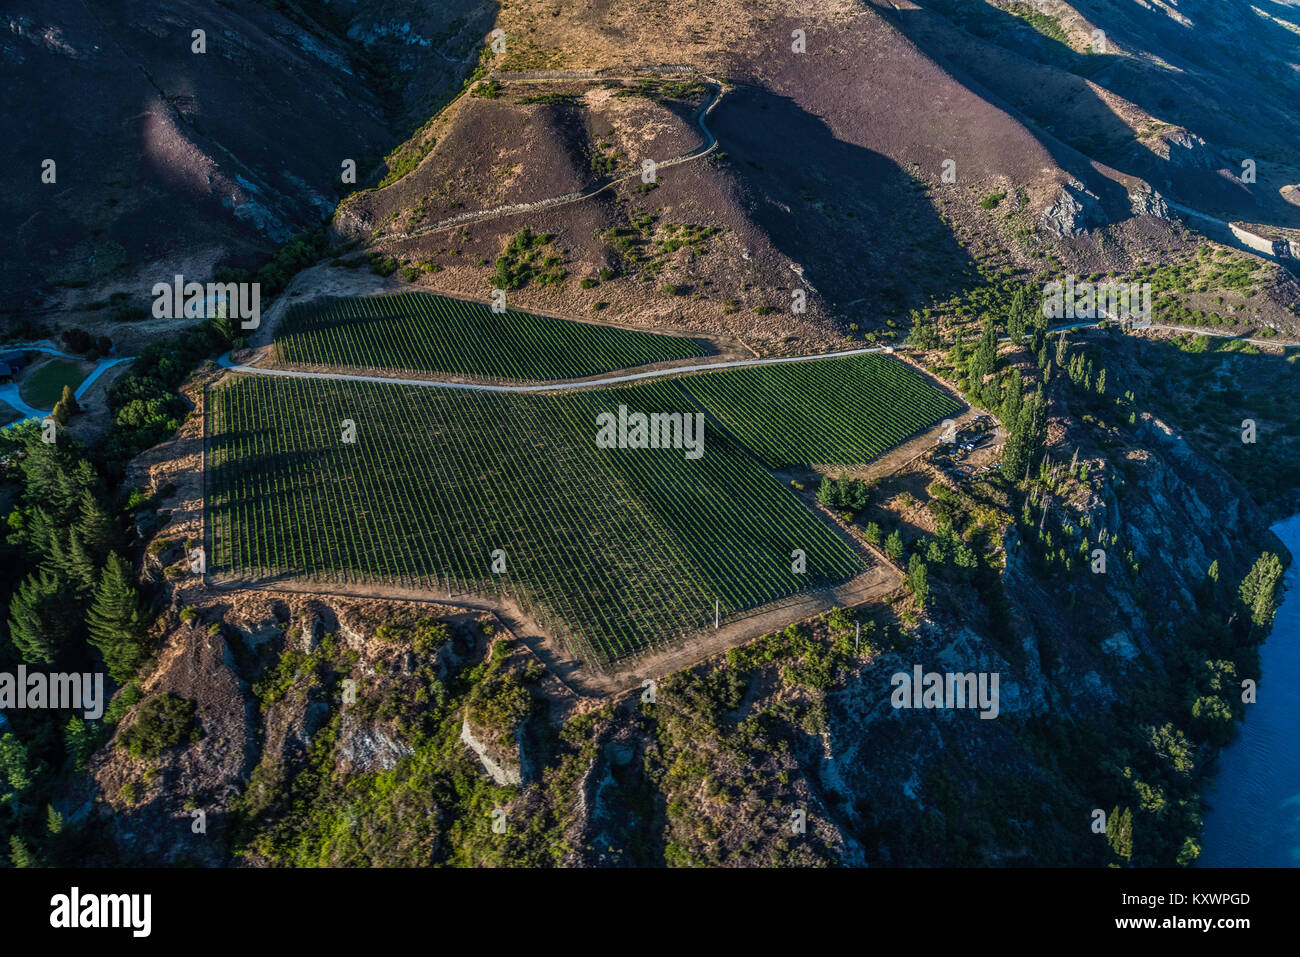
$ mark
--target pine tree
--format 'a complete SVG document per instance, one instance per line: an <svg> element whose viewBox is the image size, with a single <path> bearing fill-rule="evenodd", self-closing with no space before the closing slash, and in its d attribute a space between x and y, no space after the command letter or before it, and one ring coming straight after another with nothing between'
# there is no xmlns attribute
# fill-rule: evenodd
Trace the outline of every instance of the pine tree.
<svg viewBox="0 0 1300 957"><path fill-rule="evenodd" d="M1023 377L1018 369L1013 369L1007 378L1004 388L1004 397L998 416L1006 428L1017 421L1023 401Z"/></svg>
<svg viewBox="0 0 1300 957"><path fill-rule="evenodd" d="M69 542L61 568L76 595L80 599L88 595L95 586L97 573L94 561L86 549L78 532L74 529L69 532Z"/></svg>
<svg viewBox="0 0 1300 957"><path fill-rule="evenodd" d="M850 484L850 488L846 500L846 505L856 512L862 512L870 503L871 484L861 480L853 480Z"/></svg>
<svg viewBox="0 0 1300 957"><path fill-rule="evenodd" d="M26 549L29 554L30 564L38 564L50 558L52 546L55 538L53 518L45 508L32 507L22 512L16 511L10 515L9 526L13 533L9 539L10 543Z"/></svg>
<svg viewBox="0 0 1300 957"><path fill-rule="evenodd" d="M59 481L67 464L65 451L60 441L48 445L36 439L27 446L26 453L22 460L23 480L26 501L30 504L51 507L59 490ZM56 438L61 437L61 433L56 433Z"/></svg>
<svg viewBox="0 0 1300 957"><path fill-rule="evenodd" d="M955 337L953 346L949 354L949 358L952 363L959 368L966 362L965 338L965 334L964 330L958 330Z"/></svg>
<svg viewBox="0 0 1300 957"><path fill-rule="evenodd" d="M1239 595L1249 614L1253 629L1258 628L1266 630L1271 627L1277 607L1277 590L1282 580L1283 568L1280 559L1273 553L1265 552L1259 558L1239 586Z"/></svg>
<svg viewBox="0 0 1300 957"><path fill-rule="evenodd" d="M823 476L817 494L817 499L820 504L827 506L833 506L835 503L835 494L836 490L834 481L828 476Z"/></svg>
<svg viewBox="0 0 1300 957"><path fill-rule="evenodd" d="M982 333L978 351L985 374L996 372L997 364L997 330L993 317L987 315L982 322Z"/></svg>
<svg viewBox="0 0 1300 957"><path fill-rule="evenodd" d="M74 715L65 727L63 735L65 751L71 760L76 770L84 770L87 761L96 748L96 733L94 727L87 721Z"/></svg>
<svg viewBox="0 0 1300 957"><path fill-rule="evenodd" d="M1025 333L1026 320L1030 313L1030 308L1028 303L1026 287L1022 285L1015 290L1007 319L1007 332L1013 346L1017 348L1022 345Z"/></svg>
<svg viewBox="0 0 1300 957"><path fill-rule="evenodd" d="M1041 389L1026 398L1020 408L1014 424L1008 423L1008 437L1004 447L1002 464L1003 472L1010 481L1018 482L1024 479L1041 456L1045 439L1046 415Z"/></svg>
<svg viewBox="0 0 1300 957"><path fill-rule="evenodd" d="M110 674L116 682L125 682L133 676L144 656L145 616L138 592L132 580L130 565L115 553L110 553L93 594L91 606L86 619L90 643L101 651Z"/></svg>
<svg viewBox="0 0 1300 957"><path fill-rule="evenodd" d="M900 562L904 553L904 547L901 536L897 530L893 530L885 540L884 547L887 554L895 563Z"/></svg>
<svg viewBox="0 0 1300 957"><path fill-rule="evenodd" d="M31 766L29 748L11 733L5 733L0 739L0 806L11 805L18 801L26 790L31 787L35 778L35 772Z"/></svg>
<svg viewBox="0 0 1300 957"><path fill-rule="evenodd" d="M997 343L996 330L992 317L986 317L983 321L981 339L975 351L971 356L967 366L971 394L984 401L984 377L996 372L997 360Z"/></svg>
<svg viewBox="0 0 1300 957"><path fill-rule="evenodd" d="M1047 418L1047 404L1040 387L1025 404L1022 415L1028 414L1028 420L1023 439L1027 457L1027 467L1031 467L1042 458L1045 450Z"/></svg>
<svg viewBox="0 0 1300 957"><path fill-rule="evenodd" d="M1026 471L1027 458L1025 453L1023 436L1026 423L1025 412L1022 405L1014 419L1006 419L1007 438L1004 445L1002 460L1002 472L1010 482L1018 482L1023 478Z"/></svg>
<svg viewBox="0 0 1300 957"><path fill-rule="evenodd" d="M1031 349L1035 354L1045 354L1048 329L1048 319L1044 314L1042 308L1031 308L1027 321L1032 334ZM1042 367L1044 363L1040 361L1038 366Z"/></svg>
<svg viewBox="0 0 1300 957"><path fill-rule="evenodd" d="M117 536L110 516L90 489L83 491L79 505L79 518L75 527L87 550L97 559L102 559L113 545Z"/></svg>
<svg viewBox="0 0 1300 957"><path fill-rule="evenodd" d="M73 391L70 385L65 384L63 387L61 397L59 401L67 408L69 414L74 415L80 413L81 409Z"/></svg>
<svg viewBox="0 0 1300 957"><path fill-rule="evenodd" d="M10 638L26 663L53 664L66 648L70 634L67 611L71 597L59 576L53 573L47 568L43 568L29 576L20 584L11 601L10 608Z"/></svg>
<svg viewBox="0 0 1300 957"><path fill-rule="evenodd" d="M15 834L10 836L10 862L16 868L26 868L39 866L37 860L24 843L19 835Z"/></svg>

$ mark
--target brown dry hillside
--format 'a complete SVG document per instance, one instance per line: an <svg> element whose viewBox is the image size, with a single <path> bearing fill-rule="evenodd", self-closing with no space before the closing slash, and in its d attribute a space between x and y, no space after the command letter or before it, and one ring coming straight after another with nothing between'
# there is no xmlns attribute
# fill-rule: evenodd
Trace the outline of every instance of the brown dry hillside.
<svg viewBox="0 0 1300 957"><path fill-rule="evenodd" d="M1281 224L1300 210L1284 198L1300 173L1281 162L1273 135L1235 136L1237 151L1202 137L1233 135L1224 116L1199 128L1182 95L1171 102L1169 78L1176 74L1223 112L1242 85L1230 74L1246 34L1238 24L1213 39L1219 58L1197 55L1182 36L1119 4L987 3L982 0L819 0L798 9L748 0L664 10L653 2L549 4L524 1L505 5L497 20L507 47L486 59L489 76L413 141L430 154L405 180L348 201L335 225L408 269L405 277L430 288L483 298L496 283L496 260L519 229L551 236L552 281L511 290L516 303L528 308L655 325L671 324L739 335L763 350L865 332L900 335L910 310L948 299L978 282L977 265L1026 276L1132 270L1144 262L1186 259L1205 237L1239 247L1222 217ZM637 72L662 84L722 83L725 93L706 118L719 146L708 158L661 170L652 192L620 181L592 198L556 205L554 199L593 190L635 167L636 156L681 155L697 141L688 97L629 96L626 86ZM1279 73L1286 58L1272 27L1265 27L1251 76ZM719 231L705 246L658 255L681 224ZM1243 182L1232 170L1243 150L1260 156L1257 183ZM1272 102L1269 114L1294 126L1286 105ZM790 311L799 289L807 296L808 313ZM1286 318L1289 304L1280 300L1264 311ZM1106 47L1092 50L1096 30L1107 31Z"/></svg>
<svg viewBox="0 0 1300 957"><path fill-rule="evenodd" d="M1023 274L1121 270L1191 250L1201 235L1238 247L1226 221L1300 227L1300 173L1294 158L1296 83L1293 4L1187 0L1178 5L1050 0L816 0L799 6L744 0L665 7L653 0L426 4L383 0L221 7L136 5L127 15L43 0L12 20L0 43L12 133L0 150L8 167L32 170L31 182L0 197L0 219L16 242L0 276L17 294L5 306L87 325L95 316L69 313L122 291L141 301L153 279L179 272L203 277L218 265L257 265L277 242L335 210L342 158L357 158L361 182L335 216L336 234L398 261L420 285L482 298L494 285L495 261L521 228L556 237L545 253L565 280L510 289L520 306L627 322L682 325L746 336L763 348L905 329L909 310L953 297L975 282L975 265ZM727 91L707 118L719 145L707 158L663 169L652 192L613 178L706 145L694 115L712 94L712 77ZM610 184L595 199L485 218L484 211L589 191ZM468 93L449 99L482 51L488 75ZM190 53L190 23L207 25L209 53ZM58 157L58 185L39 184L39 161ZM504 51L481 47L494 27L503 33ZM1242 176L1242 160L1255 160L1257 181ZM809 312L790 312L801 289ZM52 136L46 115L66 117Z"/></svg>
<svg viewBox="0 0 1300 957"><path fill-rule="evenodd" d="M392 185L349 198L336 218L338 232L407 267L406 278L433 289L484 298L496 283L496 260L519 229L555 238L547 252L564 278L511 291L515 304L536 310L734 334L762 349L779 350L791 341L829 344L845 332L902 331L908 310L957 294L974 280L972 253L954 235L958 221L988 244L1005 248L1014 229L1035 230L1050 209L1049 228L1069 235L1130 217L1129 188L1136 183L1032 132L997 102L970 89L870 7L825 3L796 19L741 2L714 34L707 19L678 18L663 30L643 28L656 17L652 9L566 9L515 30L513 5L501 14L508 49L490 60L493 72L420 133L413 147L429 151L416 170ZM695 122L717 79L724 92L705 120L719 147L706 157L659 170L654 187L611 179L636 170L639 160L687 155L705 142ZM470 215L497 207L535 204L602 186L610 188L579 202L510 211L490 219ZM978 206L992 192L1011 198L995 216ZM681 228L714 233L703 242L681 243ZM1010 264L1030 269L1029 251L1016 248ZM956 183L941 181L946 160L954 165ZM805 51L792 50L791 36L802 30ZM792 311L799 289L809 311ZM696 42L680 40L681 31L696 31Z"/></svg>

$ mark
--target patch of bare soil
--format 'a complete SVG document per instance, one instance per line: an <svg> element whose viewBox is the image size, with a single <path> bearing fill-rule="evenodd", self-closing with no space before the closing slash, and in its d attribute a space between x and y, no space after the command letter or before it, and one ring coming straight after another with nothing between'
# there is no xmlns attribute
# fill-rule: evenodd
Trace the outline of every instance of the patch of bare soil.
<svg viewBox="0 0 1300 957"><path fill-rule="evenodd" d="M3 218L11 244L0 266L0 287L20 294L78 282L97 294L143 266L155 275L132 293L144 296L152 282L169 279L179 262L213 246L243 258L259 257L332 206L342 158L380 155L392 137L377 98L350 64L346 45L326 31L293 21L266 5L204 10L207 49L200 69L191 47L191 23L174 5L147 0L125 10L57 1L19 14L5 36L0 99L6 119L5 160L39 154L58 158L56 183L43 183L38 176L12 183L3 200Z"/></svg>

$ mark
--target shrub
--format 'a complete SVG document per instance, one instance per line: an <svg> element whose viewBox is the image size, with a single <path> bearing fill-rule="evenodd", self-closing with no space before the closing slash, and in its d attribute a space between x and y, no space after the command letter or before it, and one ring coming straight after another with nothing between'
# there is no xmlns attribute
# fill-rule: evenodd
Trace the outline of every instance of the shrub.
<svg viewBox="0 0 1300 957"><path fill-rule="evenodd" d="M118 739L119 746L125 747L133 758L155 759L167 749L183 742L198 740L200 735L194 721L196 703L165 691L145 701L138 710L136 719L131 726L120 733Z"/></svg>
<svg viewBox="0 0 1300 957"><path fill-rule="evenodd" d="M368 260L374 273L382 277L388 277L398 270L399 264L396 259L389 257L385 257L380 254L375 252L370 252L367 257Z"/></svg>
<svg viewBox="0 0 1300 957"><path fill-rule="evenodd" d="M473 724L503 737L513 734L527 717L531 708L531 697L515 675L497 671L476 685L467 702L466 708L469 719Z"/></svg>
<svg viewBox="0 0 1300 957"><path fill-rule="evenodd" d="M125 686L113 699L106 710L103 720L106 725L114 725L118 723L128 710L143 698L143 693L138 683L133 681Z"/></svg>
<svg viewBox="0 0 1300 957"><path fill-rule="evenodd" d="M896 529L885 540L884 548L887 554L893 562L901 562L903 556L905 551L901 536Z"/></svg>

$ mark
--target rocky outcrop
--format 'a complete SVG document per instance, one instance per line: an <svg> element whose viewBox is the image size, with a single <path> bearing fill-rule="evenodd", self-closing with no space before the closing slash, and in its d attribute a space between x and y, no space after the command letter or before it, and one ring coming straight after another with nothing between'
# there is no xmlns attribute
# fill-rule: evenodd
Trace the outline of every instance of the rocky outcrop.
<svg viewBox="0 0 1300 957"><path fill-rule="evenodd" d="M1164 133L1160 138L1163 155L1171 165L1184 169L1214 169L1221 164L1221 158L1211 149L1203 138L1185 129L1180 128Z"/></svg>
<svg viewBox="0 0 1300 957"><path fill-rule="evenodd" d="M365 773L391 770L404 758L414 753L410 745L396 737L388 734L376 724L360 722L345 710L340 720L339 734L335 752L337 768L346 773Z"/></svg>
<svg viewBox="0 0 1300 957"><path fill-rule="evenodd" d="M1040 217L1040 228L1061 238L1071 238L1083 235L1091 229L1104 224L1106 219L1099 197L1078 180L1072 179L1058 191L1056 198Z"/></svg>
<svg viewBox="0 0 1300 957"><path fill-rule="evenodd" d="M1128 195L1131 211L1134 216L1146 216L1169 220L1171 217L1169 208L1163 196L1149 185L1142 183L1130 190Z"/></svg>
<svg viewBox="0 0 1300 957"><path fill-rule="evenodd" d="M461 740L477 757L490 777L499 785L522 784L522 765L519 749L513 759L498 747L490 747L476 736L466 715L462 724ZM516 749L520 745L516 737Z"/></svg>

